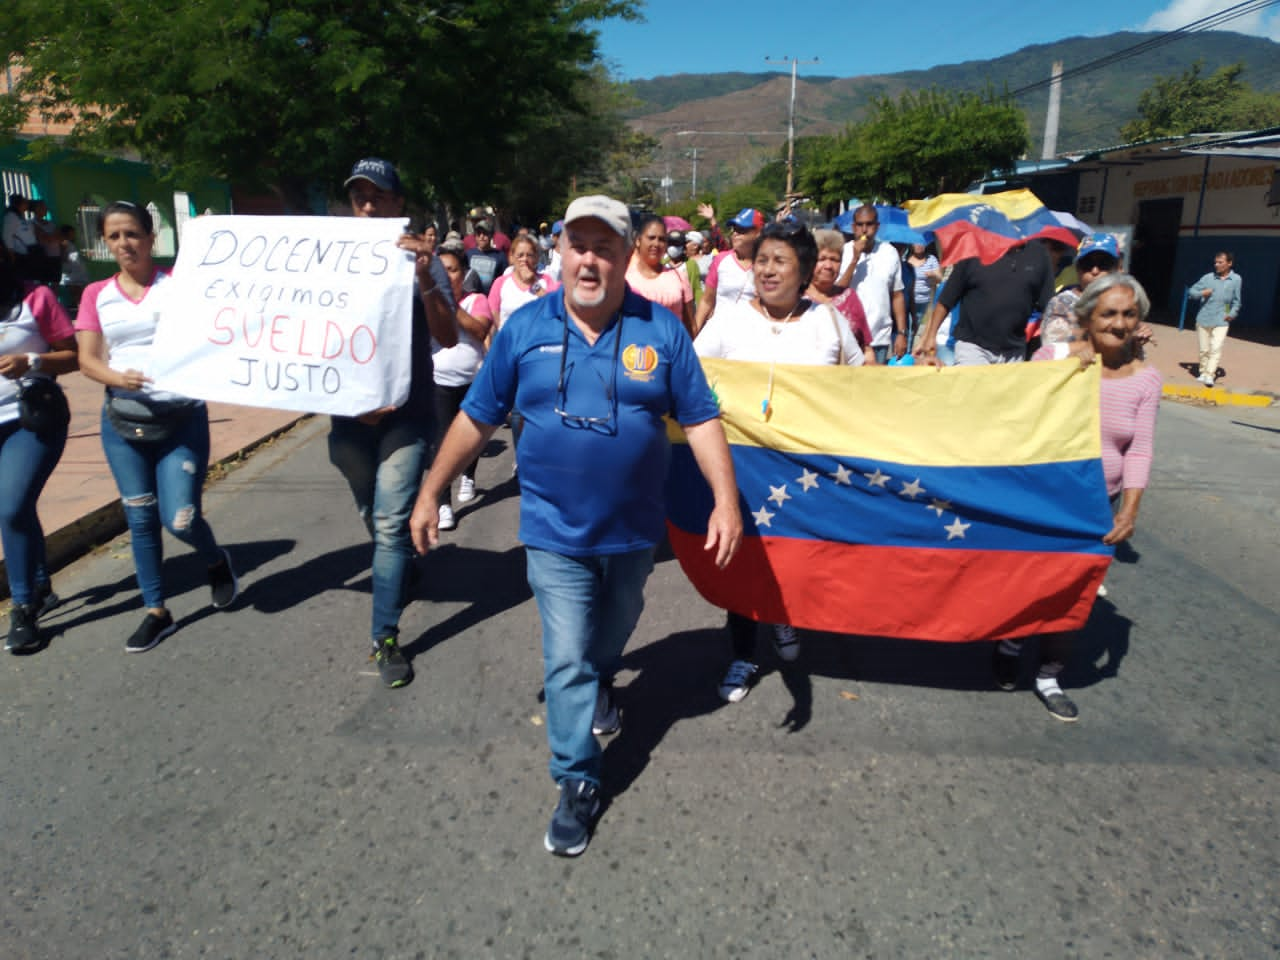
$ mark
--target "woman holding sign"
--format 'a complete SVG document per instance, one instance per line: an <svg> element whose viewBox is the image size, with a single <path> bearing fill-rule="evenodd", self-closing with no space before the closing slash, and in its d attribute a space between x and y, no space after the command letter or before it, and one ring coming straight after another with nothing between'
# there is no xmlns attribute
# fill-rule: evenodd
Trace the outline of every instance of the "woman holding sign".
<svg viewBox="0 0 1280 960"><path fill-rule="evenodd" d="M177 628L166 605L162 569L162 527L197 551L207 564L212 606L220 610L230 606L238 596L238 583L227 552L219 546L201 510L201 493L207 473L210 443L207 411L204 402L153 389L145 371L161 312L163 289L168 277L152 260L154 237L151 215L145 209L123 200L105 205L99 216L99 231L120 269L114 277L88 285L84 292L75 324L82 372L107 388L100 427L104 452L121 496L130 532L136 575L147 611L140 626L126 641L126 653L149 651Z"/></svg>

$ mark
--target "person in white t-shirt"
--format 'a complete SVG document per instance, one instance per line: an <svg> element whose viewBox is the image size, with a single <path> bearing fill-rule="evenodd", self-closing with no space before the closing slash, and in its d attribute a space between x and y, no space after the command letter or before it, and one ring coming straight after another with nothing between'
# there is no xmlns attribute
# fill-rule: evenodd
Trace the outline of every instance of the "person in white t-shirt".
<svg viewBox="0 0 1280 960"><path fill-rule="evenodd" d="M779 222L765 226L755 243L752 263L757 297L747 302L727 305L716 311L693 343L698 356L751 362L820 365L862 365L865 358L849 325L829 303L819 303L805 296L819 255L816 240L810 231L798 222ZM733 658L719 686L720 696L730 704L746 697L759 669L755 662L757 622L731 611L726 617ZM800 646L794 627L779 623L773 627L778 657L790 662L799 656ZM766 396L763 402L768 405L773 398Z"/></svg>
<svg viewBox="0 0 1280 960"><path fill-rule="evenodd" d="M907 313L899 254L890 243L876 241L879 226L878 213L873 205L861 205L854 213L854 239L845 244L838 283L842 287L853 286L863 306L872 337L871 344L877 363L885 363L890 356L901 357L907 350Z"/></svg>
<svg viewBox="0 0 1280 960"><path fill-rule="evenodd" d="M437 257L447 273L457 305L458 343L453 347L443 348L432 338L435 389L434 394L437 427L437 445L442 441L483 361L486 342L494 328L493 317L488 299L481 293L463 293L463 283L467 270L464 245L459 241L455 243L447 243L438 250ZM475 482L479 460L478 456L464 468L460 478L457 499L461 505L473 501L477 497ZM442 491L439 509L439 528L445 530L454 529L457 522L453 512L450 492L447 488Z"/></svg>
<svg viewBox="0 0 1280 960"><path fill-rule="evenodd" d="M162 527L196 551L207 565L212 605L219 610L231 606L240 591L227 551L219 546L202 512L201 497L208 466L210 446L208 414L204 402L153 388L147 369L169 278L151 259L155 238L150 213L134 203L119 201L107 204L99 215L99 232L120 268L115 276L87 286L74 322L82 372L108 389L100 425L103 450L120 493L129 529L135 572L146 610L142 623L126 642L126 653L149 651L177 628L165 601Z"/></svg>
<svg viewBox="0 0 1280 960"><path fill-rule="evenodd" d="M756 297L752 279L752 250L764 224L764 218L761 212L752 208L743 208L729 223L732 249L716 256L707 272L693 330L695 337L717 310L723 305L748 302Z"/></svg>

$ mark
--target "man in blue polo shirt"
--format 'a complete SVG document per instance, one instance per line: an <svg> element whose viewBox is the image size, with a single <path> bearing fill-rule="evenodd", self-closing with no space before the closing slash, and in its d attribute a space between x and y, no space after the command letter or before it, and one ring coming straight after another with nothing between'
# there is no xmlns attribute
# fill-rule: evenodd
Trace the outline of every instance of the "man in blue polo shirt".
<svg viewBox="0 0 1280 960"><path fill-rule="evenodd" d="M420 553L437 544L438 497L467 462L473 459L514 407L526 418L520 443L521 539L526 546L528 578L542 619L545 692L551 775L560 788L560 799L544 839L548 851L570 857L585 851L600 801L602 751L594 736L619 729L610 683L643 607L643 588L664 530L664 486L669 454L664 414L680 422L715 499L705 545L722 568L731 560L741 540L742 524L732 463L714 399L686 333L676 315L630 291L623 280L632 239L629 213L624 204L602 195L576 199L565 214L561 246L563 288L518 310L500 330L422 486L410 526Z"/></svg>

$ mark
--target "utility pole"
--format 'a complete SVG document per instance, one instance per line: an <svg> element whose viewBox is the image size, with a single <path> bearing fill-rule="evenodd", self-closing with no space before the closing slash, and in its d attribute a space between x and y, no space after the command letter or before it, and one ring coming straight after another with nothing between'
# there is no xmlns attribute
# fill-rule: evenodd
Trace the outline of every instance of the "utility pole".
<svg viewBox="0 0 1280 960"><path fill-rule="evenodd" d="M778 131L718 131L696 130L682 130L675 133L677 137L697 136L712 137L745 137L778 136ZM694 145L688 155L692 156L693 168L691 198L696 198L698 151L707 149Z"/></svg>
<svg viewBox="0 0 1280 960"><path fill-rule="evenodd" d="M1042 152L1042 159L1049 160L1056 156L1059 127L1063 66L1063 61L1057 61L1052 64L1051 75L1051 81Z"/></svg>
<svg viewBox="0 0 1280 960"><path fill-rule="evenodd" d="M797 74L797 66L802 65L811 65L821 63L818 58L802 60L792 57L784 57L780 58L766 57L765 61L772 64L781 63L791 63L791 80L788 131L788 147L786 193L786 199L788 212L793 199L794 175L794 123L796 96Z"/></svg>

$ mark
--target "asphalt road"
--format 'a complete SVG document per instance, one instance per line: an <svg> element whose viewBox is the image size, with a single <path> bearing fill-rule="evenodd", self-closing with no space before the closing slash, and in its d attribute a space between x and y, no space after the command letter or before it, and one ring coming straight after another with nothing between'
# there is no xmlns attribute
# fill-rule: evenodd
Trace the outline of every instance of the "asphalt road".
<svg viewBox="0 0 1280 960"><path fill-rule="evenodd" d="M1264 957L1280 955L1280 723L1277 719L1280 544L1280 410L1203 409L1163 404L1156 467L1132 551L1115 565L1065 681L1083 711L1078 725L1056 723L1027 689L1002 694L990 684L988 644L951 646L808 634L800 661L783 672L766 652L763 681L742 704L722 705L714 690L727 655L720 614L695 596L670 558L658 563L621 681L625 728L607 747L610 801L587 854L571 862L546 855L541 838L557 794L547 775L536 614L524 582L509 452L495 444L480 469L481 498L422 566L427 584L403 624L417 679L403 691L384 690L366 656L368 550L342 480L327 462L323 420L306 423L214 486L207 513L240 569L246 593L232 612L211 612L199 564L174 544L167 564L180 631L147 655L125 656L122 645L141 614L123 540L75 564L55 580L67 603L48 623L59 632L41 655L0 659L0 958L661 957Z"/></svg>

